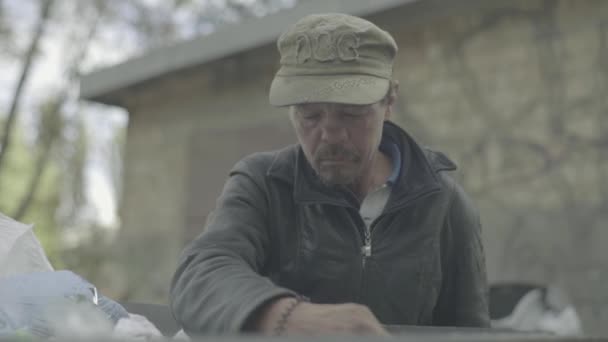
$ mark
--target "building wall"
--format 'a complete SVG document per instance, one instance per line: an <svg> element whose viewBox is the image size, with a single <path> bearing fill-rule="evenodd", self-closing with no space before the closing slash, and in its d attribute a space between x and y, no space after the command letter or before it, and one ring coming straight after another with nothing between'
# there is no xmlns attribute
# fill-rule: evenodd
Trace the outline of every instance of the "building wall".
<svg viewBox="0 0 608 342"><path fill-rule="evenodd" d="M264 47L245 54L181 73L129 94L128 108L130 113L125 160L125 186L121 215L124 227L118 240L116 269L120 269L127 282L116 290L120 297L125 297L132 301L166 302L171 274L175 268L180 250L189 241L201 232L207 215L213 208L229 170L241 158L254 151L275 149L295 142L286 111L272 108L267 103L266 89L274 68L274 51Z"/></svg>
<svg viewBox="0 0 608 342"><path fill-rule="evenodd" d="M444 151L462 167L456 174L479 205L483 222L490 281L523 281L559 284L569 292L583 317L587 332L607 332L600 322L608 320L608 292L601 290L608 276L608 256L602 250L608 241L607 218L608 196L608 127L605 96L608 79L606 63L606 31L608 19L608 2L563 0L559 1L520 0L516 1L472 1L448 2L423 1L370 18L394 34L400 48L395 77L401 83L400 98L394 119L426 144ZM267 90L278 59L272 44L155 82L135 92L131 100L123 213L125 237L136 236L146 243L126 248L142 271L133 293L146 300L163 298L180 247L200 232L230 167L241 157L253 151L277 148L293 141L287 116L267 104Z"/></svg>
<svg viewBox="0 0 608 342"><path fill-rule="evenodd" d="M582 314L587 332L607 332L603 324L608 318L608 295L600 288L608 276L608 257L601 246L608 243L607 229L608 187L605 182L608 175L608 126L605 95L608 76L606 72L608 3L599 1L494 1L482 8L469 8L456 14L443 13L421 24L406 25L387 19L387 26L394 33L401 48L396 78L402 83L399 121L409 128L423 141L448 153L461 167L457 174L480 207L484 229L489 276L492 281L521 281L556 284L566 289Z"/></svg>

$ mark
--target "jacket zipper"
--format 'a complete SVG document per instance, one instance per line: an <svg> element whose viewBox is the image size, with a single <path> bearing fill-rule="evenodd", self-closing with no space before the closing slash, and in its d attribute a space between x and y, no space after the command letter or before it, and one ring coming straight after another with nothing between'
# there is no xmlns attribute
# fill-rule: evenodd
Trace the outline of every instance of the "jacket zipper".
<svg viewBox="0 0 608 342"><path fill-rule="evenodd" d="M363 226L363 244L361 248L362 262L363 267L365 268L366 259L372 256L372 228L376 223L384 214L380 214L369 226L364 223ZM424 197L432 194L437 192L438 190L435 189L422 193L408 201L393 210L399 209L411 203Z"/></svg>
<svg viewBox="0 0 608 342"><path fill-rule="evenodd" d="M361 256L361 268L360 275L359 290L357 296L357 301L361 302L364 291L365 285L365 275L364 277L367 257L371 257L372 253L371 238L371 232L361 217L359 213L356 214L359 216L359 221L363 226L363 230L356 228L357 238L361 244L360 250ZM363 232L363 236L361 236L361 232Z"/></svg>
<svg viewBox="0 0 608 342"><path fill-rule="evenodd" d="M364 228L364 232L363 245L361 248L362 260L362 264L364 270L365 268L366 261L368 257L371 257L372 253L372 243L370 227L368 227L365 223Z"/></svg>
<svg viewBox="0 0 608 342"><path fill-rule="evenodd" d="M367 259L372 256L372 236L373 228L382 216L391 213L387 212L379 215L369 226L364 222L362 218L360 220L363 224L363 243L361 247L362 267L361 272L360 289L358 297L360 302L362 297L364 288L366 263ZM436 193L440 191L439 189L433 189L420 194L401 204L398 208L394 208L391 212L402 208L408 205L413 202L430 195Z"/></svg>

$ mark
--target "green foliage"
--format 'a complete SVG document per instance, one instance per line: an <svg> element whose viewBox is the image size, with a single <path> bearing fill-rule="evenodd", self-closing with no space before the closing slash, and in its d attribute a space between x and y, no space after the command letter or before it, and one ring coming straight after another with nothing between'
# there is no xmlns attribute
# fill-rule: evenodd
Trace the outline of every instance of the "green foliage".
<svg viewBox="0 0 608 342"><path fill-rule="evenodd" d="M60 267L61 263L59 255L60 249L60 238L56 221L56 211L60 202L60 173L56 162L51 161L43 174L30 208L22 220L26 223L35 225L35 232L46 251L52 264L56 267ZM8 152L6 161L0 181L0 210L11 217L19 205L27 189L36 156L36 147L26 145L21 130L15 128L13 144Z"/></svg>
<svg viewBox="0 0 608 342"><path fill-rule="evenodd" d="M104 264L110 255L107 248L113 244L111 230L97 227L86 195L85 168L91 159L89 153L106 153L110 176L119 201L121 196L123 146L126 140L125 129L117 130L107 152L95 151L96 136L85 129L81 114L86 114L86 109L77 108L75 90L81 72L90 66L88 51L106 45L121 51L121 40L140 51L206 33L219 26L256 16L261 16L284 8L295 0L224 1L212 2L201 0L171 0L163 2L147 2L132 0L59 1L45 0L32 1L41 11L31 25L16 25L16 20L22 19L6 11L11 8L4 0L0 0L0 60L10 60L20 65L22 81L15 85L8 84L3 91L15 94L4 106L10 108L7 122L16 124L0 127L0 136L8 132L12 138L6 149L6 157L0 168L0 211L23 222L34 224L36 233L55 268L67 267L74 270L95 282L103 277ZM38 62L46 72L47 62L55 60L47 56L47 44L61 45L61 85L53 91L50 87L37 94L29 93L26 83L36 83L40 72L30 68ZM37 117L27 116L24 108L38 105ZM36 126L19 126L22 119L36 121ZM30 40L29 44L15 44L18 38Z"/></svg>

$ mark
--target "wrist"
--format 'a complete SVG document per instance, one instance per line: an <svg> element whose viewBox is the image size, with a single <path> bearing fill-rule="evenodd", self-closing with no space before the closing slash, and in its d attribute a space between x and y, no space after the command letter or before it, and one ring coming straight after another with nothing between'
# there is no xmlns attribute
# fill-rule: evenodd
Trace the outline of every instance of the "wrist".
<svg viewBox="0 0 608 342"><path fill-rule="evenodd" d="M253 327L254 330L264 334L273 334L275 328L283 313L283 312L297 301L296 297L291 296L289 297L283 297L272 300L265 304L254 318Z"/></svg>
<svg viewBox="0 0 608 342"><path fill-rule="evenodd" d="M299 304L307 300L299 295L291 301L282 308L283 310L277 322L276 323L273 331L273 335L278 336L283 335L287 329L287 324L293 313Z"/></svg>

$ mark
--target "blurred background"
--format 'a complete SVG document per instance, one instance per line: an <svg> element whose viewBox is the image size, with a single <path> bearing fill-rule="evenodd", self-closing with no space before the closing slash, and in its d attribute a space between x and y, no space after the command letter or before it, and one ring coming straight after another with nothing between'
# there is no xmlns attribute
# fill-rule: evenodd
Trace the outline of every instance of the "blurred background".
<svg viewBox="0 0 608 342"><path fill-rule="evenodd" d="M71 269L94 283L108 298L165 304L171 275L182 247L201 232L229 170L237 160L254 151L271 150L295 142L287 115L267 103L267 92L278 62L275 41L282 30L305 14L323 12L343 12L366 17L394 35L400 49L394 76L402 85L394 119L424 144L445 152L460 166L456 174L481 210L489 276L491 283L518 282L559 285L572 299L588 333L607 333L608 309L608 254L604 252L608 236L608 2L599 0L347 0L0 0L0 212L35 226L35 232L56 269Z"/></svg>

